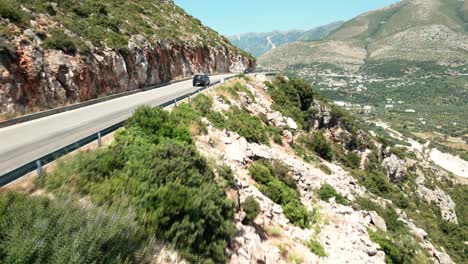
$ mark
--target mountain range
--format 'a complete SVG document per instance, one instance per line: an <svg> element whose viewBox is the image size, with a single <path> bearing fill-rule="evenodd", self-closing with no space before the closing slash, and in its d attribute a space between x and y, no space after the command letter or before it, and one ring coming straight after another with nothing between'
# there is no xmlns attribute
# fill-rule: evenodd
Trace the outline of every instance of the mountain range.
<svg viewBox="0 0 468 264"><path fill-rule="evenodd" d="M291 65L306 64L329 64L350 70L357 70L367 62L401 60L417 62L434 61L439 64L456 66L465 64L468 60L468 37L466 33L467 11L467 4L457 0L404 0L388 7L363 14L343 24L322 40L313 42L297 42L289 43L265 54L259 58L260 65L283 69Z"/></svg>
<svg viewBox="0 0 468 264"><path fill-rule="evenodd" d="M313 41L321 39L326 36L342 24L342 21L336 22L314 28L310 30L300 30L278 31L259 33L248 33L229 36L228 39L236 46L252 54L256 57L258 57L271 50L288 43L298 41Z"/></svg>

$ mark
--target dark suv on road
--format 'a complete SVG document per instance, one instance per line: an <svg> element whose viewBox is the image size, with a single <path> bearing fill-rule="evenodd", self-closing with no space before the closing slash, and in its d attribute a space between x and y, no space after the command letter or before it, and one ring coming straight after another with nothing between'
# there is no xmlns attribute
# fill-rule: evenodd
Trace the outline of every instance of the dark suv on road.
<svg viewBox="0 0 468 264"><path fill-rule="evenodd" d="M195 74L193 78L193 86L208 86L210 83L210 79L208 75L206 74Z"/></svg>
<svg viewBox="0 0 468 264"><path fill-rule="evenodd" d="M244 70L244 74L254 73L252 72L254 72L252 68L247 68Z"/></svg>

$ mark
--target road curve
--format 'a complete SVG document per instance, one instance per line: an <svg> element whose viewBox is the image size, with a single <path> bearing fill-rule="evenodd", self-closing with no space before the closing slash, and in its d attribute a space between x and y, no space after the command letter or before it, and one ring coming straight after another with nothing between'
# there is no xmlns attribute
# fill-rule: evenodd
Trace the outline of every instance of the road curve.
<svg viewBox="0 0 468 264"><path fill-rule="evenodd" d="M186 94L195 92L197 89L192 86L192 80L172 84L156 89L146 91L73 110L18 124L0 129L0 177L5 174L42 157L76 142L86 137L125 120L133 113L136 108L143 105L156 106L175 99ZM224 74L210 77L212 82L233 76L235 74Z"/></svg>

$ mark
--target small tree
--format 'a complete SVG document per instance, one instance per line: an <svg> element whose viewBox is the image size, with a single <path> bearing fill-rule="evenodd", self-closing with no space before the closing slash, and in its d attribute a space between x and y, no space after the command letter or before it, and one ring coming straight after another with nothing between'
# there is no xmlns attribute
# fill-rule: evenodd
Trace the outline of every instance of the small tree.
<svg viewBox="0 0 468 264"><path fill-rule="evenodd" d="M332 160L333 156L333 153L332 148L330 144L322 132L316 132L311 143L312 150L318 154L321 157L326 160Z"/></svg>

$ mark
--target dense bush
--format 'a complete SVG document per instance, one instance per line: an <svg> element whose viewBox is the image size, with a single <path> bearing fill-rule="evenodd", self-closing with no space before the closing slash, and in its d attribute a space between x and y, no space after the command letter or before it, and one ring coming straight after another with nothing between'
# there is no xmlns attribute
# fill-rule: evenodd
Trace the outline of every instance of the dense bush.
<svg viewBox="0 0 468 264"><path fill-rule="evenodd" d="M187 103L182 103L177 107L172 110L171 114L171 118L173 118L176 123L183 126L187 126L191 135L207 134L207 129L201 118L201 114L194 109Z"/></svg>
<svg viewBox="0 0 468 264"><path fill-rule="evenodd" d="M259 214L260 212L260 208L259 204L255 198L251 196L250 196L246 198L246 199L241 205L246 215L244 219L244 223L248 224L252 223Z"/></svg>
<svg viewBox="0 0 468 264"><path fill-rule="evenodd" d="M204 94L201 93L192 99L192 104L194 108L198 111L204 116L205 116L210 112L213 105L213 99L210 97Z"/></svg>
<svg viewBox="0 0 468 264"><path fill-rule="evenodd" d="M223 262L225 258L225 250L234 232L233 219L233 203L226 198L223 188L218 185L213 172L205 160L198 152L193 143L187 128L167 112L160 109L141 108L128 120L126 128L115 135L115 142L108 148L96 152L79 154L69 161L63 163L51 174L40 179L38 184L52 191L78 192L89 197L94 203L133 208L136 212L136 220L146 233L169 242L176 247L183 256L194 262L201 262L208 260L215 262Z"/></svg>
<svg viewBox="0 0 468 264"><path fill-rule="evenodd" d="M180 125L180 120L176 120L179 112L176 110L175 118L168 112L161 109L155 109L148 107L141 107L127 120L126 127L130 130L135 130L142 133L142 135L153 143L157 144L166 139L168 139L191 144L193 141L191 136L186 126Z"/></svg>
<svg viewBox="0 0 468 264"><path fill-rule="evenodd" d="M22 23L22 24L26 23L27 19L27 14L23 11L22 11L20 7L17 3L16 1L8 0L0 0L0 17L4 18L16 23Z"/></svg>
<svg viewBox="0 0 468 264"><path fill-rule="evenodd" d="M333 153L332 146L325 136L323 134L321 131L316 131L313 136L304 136L300 138L300 142L304 144L308 149L313 151L316 153L321 157L326 160L331 161L333 158Z"/></svg>
<svg viewBox="0 0 468 264"><path fill-rule="evenodd" d="M353 169L358 169L360 166L361 160L361 156L357 153L352 151L348 151L348 153L346 153L342 146L338 144L334 144L330 147L332 147L333 158L344 166Z"/></svg>
<svg viewBox="0 0 468 264"><path fill-rule="evenodd" d="M287 166L277 161L272 162L268 161L260 161L250 165L249 172L252 178L256 181L259 186L259 190L272 200L274 202L282 206L285 216L294 224L301 227L308 227L310 224L310 215L308 211L301 203L295 181L289 174Z"/></svg>
<svg viewBox="0 0 468 264"><path fill-rule="evenodd" d="M22 194L6 193L0 195L0 263L110 263L141 262L136 257L144 239L139 233L137 223L133 220L131 215L125 212L116 212L103 209L84 208L67 200L60 199L50 200L48 198L30 197Z"/></svg>
<svg viewBox="0 0 468 264"><path fill-rule="evenodd" d="M241 136L246 138L247 141L252 142L265 144L269 144L269 140L267 130L258 117L250 115L249 113L238 108L233 108L231 111L226 113L227 117L226 125L228 130L236 132Z"/></svg>
<svg viewBox="0 0 468 264"><path fill-rule="evenodd" d="M267 83L269 93L273 101L273 108L279 111L284 115L293 118L300 126L304 128L308 127L307 120L309 110L312 105L314 97L314 93L310 85L305 81L301 79L295 79L295 78L288 80L283 77L278 77L271 83Z"/></svg>
<svg viewBox="0 0 468 264"><path fill-rule="evenodd" d="M220 177L220 178L224 180L224 184L223 185L228 188L235 188L237 185L232 169L228 166L227 165L223 165L218 168L218 173Z"/></svg>
<svg viewBox="0 0 468 264"><path fill-rule="evenodd" d="M220 129L224 129L227 127L227 123L226 119L221 112L211 111L207 114L207 118L216 128Z"/></svg>
<svg viewBox="0 0 468 264"><path fill-rule="evenodd" d="M336 202L344 205L348 204L348 201L330 185L329 184L325 184L323 185L322 185L319 191L319 195L320 199L324 201L328 201L332 198L335 197Z"/></svg>
<svg viewBox="0 0 468 264"><path fill-rule="evenodd" d="M45 39L44 43L43 43L46 48L50 49L54 49L61 50L66 53L70 53L72 54L76 52L77 50L76 46L73 40L66 34L61 30L56 29L51 32L50 36Z"/></svg>

